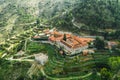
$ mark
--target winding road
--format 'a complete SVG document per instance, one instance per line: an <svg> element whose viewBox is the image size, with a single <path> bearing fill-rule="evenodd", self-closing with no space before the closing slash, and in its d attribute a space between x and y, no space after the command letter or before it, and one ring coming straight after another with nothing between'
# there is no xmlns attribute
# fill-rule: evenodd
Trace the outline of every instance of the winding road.
<svg viewBox="0 0 120 80"><path fill-rule="evenodd" d="M44 76L49 79L52 80L68 80L75 79L73 80L79 79L83 79L92 75L92 72L89 73L83 76L74 76L62 78L52 77L48 76L45 72L43 68L44 67L41 67L41 71L43 75Z"/></svg>

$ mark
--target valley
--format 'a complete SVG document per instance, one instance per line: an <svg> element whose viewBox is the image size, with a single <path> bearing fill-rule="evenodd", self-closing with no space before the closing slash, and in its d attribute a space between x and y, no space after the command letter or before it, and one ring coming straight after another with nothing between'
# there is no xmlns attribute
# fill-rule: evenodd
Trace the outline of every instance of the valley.
<svg viewBox="0 0 120 80"><path fill-rule="evenodd" d="M95 0L97 1L91 0L15 0L0 0L0 80L120 80L120 23L119 25L120 19L120 0Z"/></svg>

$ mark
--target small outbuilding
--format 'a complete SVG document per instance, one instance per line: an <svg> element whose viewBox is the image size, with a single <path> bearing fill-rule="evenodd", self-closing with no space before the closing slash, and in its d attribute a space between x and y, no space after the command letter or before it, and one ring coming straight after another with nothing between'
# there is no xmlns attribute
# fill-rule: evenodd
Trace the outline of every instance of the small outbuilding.
<svg viewBox="0 0 120 80"><path fill-rule="evenodd" d="M39 54L35 54L35 61L40 64L43 65L48 61L48 56L46 54L40 53Z"/></svg>

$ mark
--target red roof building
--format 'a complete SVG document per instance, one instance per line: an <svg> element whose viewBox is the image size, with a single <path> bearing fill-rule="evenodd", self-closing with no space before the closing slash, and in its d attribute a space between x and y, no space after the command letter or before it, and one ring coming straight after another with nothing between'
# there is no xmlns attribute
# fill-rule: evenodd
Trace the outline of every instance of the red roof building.
<svg viewBox="0 0 120 80"><path fill-rule="evenodd" d="M77 36L70 34L66 34L66 40L67 41L63 40L64 34L60 33L56 31L54 31L53 33L52 31L50 38L49 36L49 40L55 42L56 41L60 41L61 42L70 48L74 48L72 49L76 48L88 45L88 43L94 40L95 39L89 38L81 38Z"/></svg>
<svg viewBox="0 0 120 80"><path fill-rule="evenodd" d="M69 52L75 54L73 53L78 53L83 51L84 50L88 48L88 43L94 40L93 38L84 38L77 36L76 36L72 34L59 32L55 30L52 31L48 30L44 30L45 34L49 34L50 35L48 39L49 39L49 41L58 43L57 44L57 46L62 47L64 47L65 51ZM64 38L66 35L66 41Z"/></svg>

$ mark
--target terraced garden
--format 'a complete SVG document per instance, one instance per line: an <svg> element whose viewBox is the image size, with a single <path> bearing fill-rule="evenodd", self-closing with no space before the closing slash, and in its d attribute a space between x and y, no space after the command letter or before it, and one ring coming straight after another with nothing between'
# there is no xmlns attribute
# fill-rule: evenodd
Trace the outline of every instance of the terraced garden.
<svg viewBox="0 0 120 80"><path fill-rule="evenodd" d="M78 80L82 79L87 80L92 80L96 78L96 80L101 80L100 77L101 77L100 72L101 69L105 67L106 68L110 70L113 70L110 68L112 68L109 62L109 58L113 56L113 57L116 56L115 52L114 50L111 54L109 50L100 51L96 51L96 53L94 54L90 54L87 56L83 56L81 53L77 55L73 56L68 56L62 55L59 53L59 49L57 47L47 44L42 44L38 41L33 41L29 38L34 34L33 29L35 28L30 28L30 30L26 30L24 33L20 34L19 34L8 40L7 39L5 45L2 45L3 49L5 49L3 53L3 51L0 51L0 57L6 57L8 61L12 62L13 63L9 65L15 66L13 64L17 62L24 63L24 61L31 64L27 69L28 70L33 63L30 62L33 61L34 61L34 56L33 56L32 55L36 54L40 52L47 54L49 58L48 62L42 67L39 70L40 74L35 78L33 77L30 79L38 79L43 77L47 79L48 80ZM14 58L14 54L18 53L19 50L21 50L25 51L25 53L22 57ZM25 76L21 76L25 79L26 78ZM113 72L119 74L117 73L119 72L115 71ZM18 78L22 75L18 75L18 77L16 78ZM26 72L26 73L28 79L27 71ZM4 53L7 53L7 55L5 54L4 56ZM13 59L9 59L12 57L13 57ZM30 56L32 56L32 57L27 57ZM24 64L23 66L20 67L24 67ZM40 66L42 65L37 65ZM33 49L33 53L32 51ZM33 74L32 76L34 76ZM9 49L11 50L8 50Z"/></svg>
<svg viewBox="0 0 120 80"><path fill-rule="evenodd" d="M45 46L45 50L43 50L48 52L44 52L49 56L49 60L48 62L43 68L44 73L46 77L51 79L53 80L58 79L65 80L69 80L71 79L76 80L83 79L83 78L87 80L88 77L92 76L93 72L94 74L94 69L96 69L96 65L97 63L101 63L106 62L109 57L109 54L107 57L107 55L103 57L104 56L100 57L102 56L96 56L94 60L93 57L91 55L87 56L77 55L79 56L70 57L61 55L58 53L58 49L54 46L52 46L48 44L42 44ZM96 74L97 77L101 77L100 76ZM71 76L72 74L72 78Z"/></svg>
<svg viewBox="0 0 120 80"><path fill-rule="evenodd" d="M36 78L32 77L31 79L38 79L43 77L43 76L48 80L80 80L80 79L87 80L101 80L100 77L100 70L105 67L106 68L110 70L113 70L110 68L112 68L110 64L113 64L115 62L108 64L109 60L114 59L109 57L115 56L117 55L112 55L115 53L110 54L108 49L108 52L107 50L102 52L103 51L98 51L94 54L89 54L88 56L84 56L80 54L79 54L75 56L69 56L61 55L58 48L49 44L41 44L39 41L37 42L32 41L28 39L27 43L26 44L26 48L25 55L24 55L21 57L18 56L18 59L21 58L21 60L17 60L17 58L13 59L15 60L9 60L8 58L8 62L13 62L10 65L15 66L12 64L17 63L24 63L24 61L31 64L27 68L27 71L23 74L26 74L28 80L28 77L27 72L32 64L34 64L30 62L33 61L34 61L34 56L33 56L32 55L36 54L40 52L47 54L49 58L48 62L43 66L39 70L40 74ZM25 40L30 37L31 36L29 36L25 34L21 34L17 36L16 35L16 39L12 38L6 42L10 44L8 45L4 45L4 46L9 48L11 44L15 45L15 43L19 43L17 46L13 46L18 48L15 49L13 48L14 53L17 53L16 49L19 49L19 47L16 47L19 45L24 47L21 48L24 52L25 48L25 42L21 43L18 42L17 40L23 41L27 41ZM0 51L0 54L2 57L5 52L1 51ZM5 57L10 57L15 56L10 54ZM19 78L21 76L19 72L19 75L16 77ZM22 76L25 80L26 77L22 75ZM24 60L26 59L32 60L30 61ZM25 67L23 64L21 67ZM118 73L116 70L115 73ZM40 65L38 64L38 66L42 66ZM27 57L30 56L32 56L32 57ZM31 43L32 45L32 46L30 45ZM31 32L30 34L32 35ZM23 56L23 61L22 59ZM9 66L9 64L7 65ZM10 67L9 69L11 69ZM34 76L33 74L32 76ZM20 45L21 44L23 45ZM38 51L39 49L39 52ZM33 51L35 52L32 52Z"/></svg>

